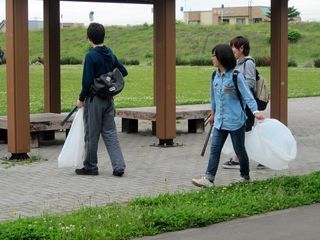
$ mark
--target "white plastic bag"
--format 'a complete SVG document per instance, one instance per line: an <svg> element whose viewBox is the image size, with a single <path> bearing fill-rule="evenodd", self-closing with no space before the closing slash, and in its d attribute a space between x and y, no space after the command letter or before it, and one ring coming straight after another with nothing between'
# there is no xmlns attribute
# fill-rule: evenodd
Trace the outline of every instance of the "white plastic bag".
<svg viewBox="0 0 320 240"><path fill-rule="evenodd" d="M83 163L85 150L84 133L83 110L83 108L79 108L77 112L75 117L73 121L68 135L61 151L58 158L58 166L59 168L66 167L74 167L79 166Z"/></svg>
<svg viewBox="0 0 320 240"><path fill-rule="evenodd" d="M226 140L222 149L222 153L226 155L235 155L235 154L232 143L231 139L230 134L229 134Z"/></svg>
<svg viewBox="0 0 320 240"><path fill-rule="evenodd" d="M229 155L230 157L235 155L235 151L234 151L231 138L230 134L229 134L222 149L222 153L226 155ZM250 132L245 132L245 145L247 148L247 141L248 141L247 139L252 137L251 134L252 136L252 131L248 131Z"/></svg>
<svg viewBox="0 0 320 240"><path fill-rule="evenodd" d="M296 140L294 138L290 130L283 124L279 121L275 119L267 119L262 122L258 122L258 123L251 132L246 139L246 147L249 158L258 162L262 164L271 169L278 170L287 169L289 162L296 158L297 150Z"/></svg>
<svg viewBox="0 0 320 240"><path fill-rule="evenodd" d="M256 126L250 132L246 132L245 141L245 145L249 159L253 160L259 163L264 165L270 169L279 170L287 169L289 162L296 158L297 150L296 142L290 130L284 125L279 121L275 119L267 119L262 122L258 122ZM223 154L230 154L234 153L234 152L230 136L229 135L222 150Z"/></svg>

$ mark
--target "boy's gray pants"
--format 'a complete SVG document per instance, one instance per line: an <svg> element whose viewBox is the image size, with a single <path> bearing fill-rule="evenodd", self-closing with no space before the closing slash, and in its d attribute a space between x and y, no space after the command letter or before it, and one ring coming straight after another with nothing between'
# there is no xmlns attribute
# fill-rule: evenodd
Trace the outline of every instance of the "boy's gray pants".
<svg viewBox="0 0 320 240"><path fill-rule="evenodd" d="M126 169L125 163L118 138L117 133L114 117L115 112L114 107L114 103L112 98L102 99L96 96L90 97L85 101L84 114L85 142L85 153L84 168L90 170L97 170L97 156L98 144L100 136L100 132L108 152L112 165L113 170L117 171Z"/></svg>

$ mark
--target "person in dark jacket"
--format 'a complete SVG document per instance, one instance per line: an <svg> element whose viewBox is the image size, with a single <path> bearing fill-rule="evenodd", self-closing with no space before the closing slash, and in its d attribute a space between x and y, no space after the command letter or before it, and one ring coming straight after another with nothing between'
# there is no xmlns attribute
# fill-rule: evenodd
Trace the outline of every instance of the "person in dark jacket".
<svg viewBox="0 0 320 240"><path fill-rule="evenodd" d="M4 62L4 52L1 48L1 45L0 48L0 64L3 64Z"/></svg>
<svg viewBox="0 0 320 240"><path fill-rule="evenodd" d="M98 23L92 23L88 26L87 33L87 39L92 48L85 56L82 79L82 87L77 104L78 108L84 107L85 148L85 158L83 163L84 167L80 169L75 170L76 174L81 175L98 175L97 156L98 144L100 136L101 135L108 152L112 165L114 176L123 176L126 167L119 140L117 134L116 125L114 119L115 114L114 101L113 97L110 97L103 99L95 95L91 90L94 78L114 70L114 68L118 68L124 77L128 75L128 73L126 69L113 53L111 49L104 45L105 29L103 25Z"/></svg>

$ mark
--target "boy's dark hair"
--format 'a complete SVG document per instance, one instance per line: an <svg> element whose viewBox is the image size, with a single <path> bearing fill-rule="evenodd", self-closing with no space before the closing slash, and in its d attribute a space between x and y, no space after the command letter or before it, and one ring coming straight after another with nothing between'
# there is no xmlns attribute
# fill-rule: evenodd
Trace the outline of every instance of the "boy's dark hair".
<svg viewBox="0 0 320 240"><path fill-rule="evenodd" d="M231 48L228 44L217 44L212 50L212 54L214 54L220 63L226 70L227 71L235 68L236 64L236 59Z"/></svg>
<svg viewBox="0 0 320 240"><path fill-rule="evenodd" d="M243 54L246 56L248 56L250 51L250 47L249 40L246 38L242 36L238 36L234 38L230 41L230 46L233 47L233 46L239 50L242 46L243 48Z"/></svg>
<svg viewBox="0 0 320 240"><path fill-rule="evenodd" d="M105 34L105 29L103 25L98 23L90 23L90 24L87 29L87 36L95 45L102 44L104 42Z"/></svg>

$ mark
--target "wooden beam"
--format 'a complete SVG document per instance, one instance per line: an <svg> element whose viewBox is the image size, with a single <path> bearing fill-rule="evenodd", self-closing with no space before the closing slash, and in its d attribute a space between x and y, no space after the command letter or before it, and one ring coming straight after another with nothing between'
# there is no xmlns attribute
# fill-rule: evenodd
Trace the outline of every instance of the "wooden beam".
<svg viewBox="0 0 320 240"><path fill-rule="evenodd" d="M123 3L127 4L125 3L131 4L129 3L138 4L152 4L156 1L154 0L94 0L94 2L112 3ZM65 1L69 1L86 2L91 2L87 0L62 0Z"/></svg>
<svg viewBox="0 0 320 240"><path fill-rule="evenodd" d="M157 111L156 118L156 135L159 140L171 140L176 137L176 91L176 45L175 38L176 40L175 23L175 1L169 0L163 0L161 1L155 1L154 6L154 91L156 110Z"/></svg>
<svg viewBox="0 0 320 240"><path fill-rule="evenodd" d="M288 0L271 0L271 107L270 114L272 118L276 118L284 124L287 125L288 119Z"/></svg>
<svg viewBox="0 0 320 240"><path fill-rule="evenodd" d="M44 108L45 112L60 113L61 111L61 88L60 65L60 11L59 0L43 0L44 8L44 79Z"/></svg>
<svg viewBox="0 0 320 240"><path fill-rule="evenodd" d="M24 154L30 151L29 103L29 63L28 59L29 53L28 28L28 1L14 0L6 0L6 38L7 62L6 66L7 78L7 95L8 135L8 151L14 154Z"/></svg>

